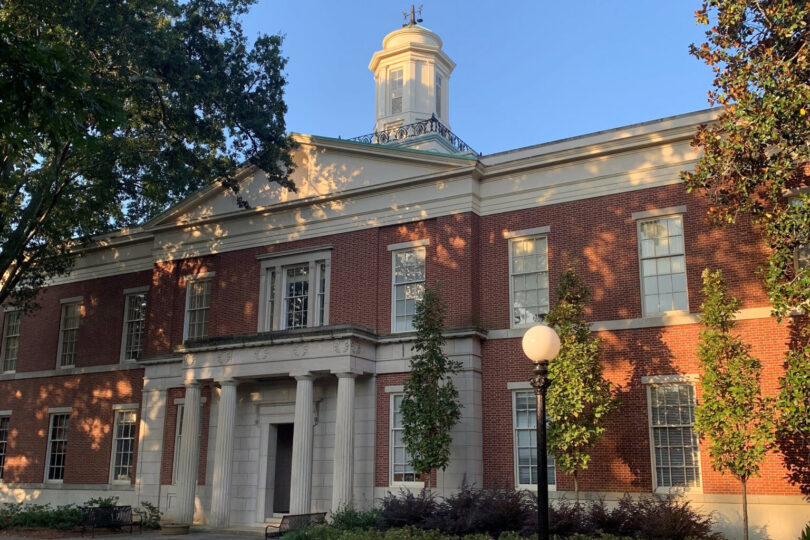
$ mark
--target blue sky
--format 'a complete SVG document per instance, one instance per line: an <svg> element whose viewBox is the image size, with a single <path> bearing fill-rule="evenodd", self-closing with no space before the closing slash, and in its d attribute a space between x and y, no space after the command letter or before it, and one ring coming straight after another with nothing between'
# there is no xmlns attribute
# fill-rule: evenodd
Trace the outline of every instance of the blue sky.
<svg viewBox="0 0 810 540"><path fill-rule="evenodd" d="M707 108L707 93L711 84L711 70L688 54L689 43L702 41L706 27L695 25L693 13L699 6L697 0L596 1L560 2L435 0L423 3L423 25L437 33L444 42L444 51L458 64L450 79L450 123L453 131L479 152L487 154ZM287 126L290 131L345 138L370 133L373 127L374 86L368 63L387 33L400 27L409 4L404 1L259 0L243 22L249 38L261 32L285 34L284 53L288 58L286 100L288 105Z"/></svg>

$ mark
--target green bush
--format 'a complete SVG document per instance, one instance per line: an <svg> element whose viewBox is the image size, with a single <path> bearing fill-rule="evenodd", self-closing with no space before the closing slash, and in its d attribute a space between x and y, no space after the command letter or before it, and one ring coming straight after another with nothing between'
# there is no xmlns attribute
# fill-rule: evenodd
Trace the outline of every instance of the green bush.
<svg viewBox="0 0 810 540"><path fill-rule="evenodd" d="M113 496L109 497L97 497L87 500L84 504L85 507L93 507L110 508L118 505L119 497L117 496Z"/></svg>
<svg viewBox="0 0 810 540"><path fill-rule="evenodd" d="M80 525L82 517L81 508L75 504L53 507L49 504L41 505L37 504L5 503L0 508L0 529L12 527L40 527L69 530Z"/></svg>
<svg viewBox="0 0 810 540"><path fill-rule="evenodd" d="M810 540L810 523L808 523L805 528L802 532L798 540Z"/></svg>
<svg viewBox="0 0 810 540"><path fill-rule="evenodd" d="M159 510L158 507L149 502L143 501L141 507L133 508L133 513L141 522L144 527L156 529L160 527L160 521L162 514Z"/></svg>
<svg viewBox="0 0 810 540"><path fill-rule="evenodd" d="M494 540L493 536L483 533L460 535L448 535L436 530L426 530L415 527L393 528L382 531L378 529L368 529L342 530L330 525L324 525L291 532L284 535L283 540ZM565 540L634 540L630 538L608 535L589 536L585 535L573 535ZM498 536L496 540L525 540L527 538L513 532L507 532ZM562 538L555 535L555 539Z"/></svg>
<svg viewBox="0 0 810 540"><path fill-rule="evenodd" d="M379 509L362 510L358 510L352 507L346 507L339 510L331 516L331 526L336 529L348 531L357 530L367 530L375 527L379 516Z"/></svg>

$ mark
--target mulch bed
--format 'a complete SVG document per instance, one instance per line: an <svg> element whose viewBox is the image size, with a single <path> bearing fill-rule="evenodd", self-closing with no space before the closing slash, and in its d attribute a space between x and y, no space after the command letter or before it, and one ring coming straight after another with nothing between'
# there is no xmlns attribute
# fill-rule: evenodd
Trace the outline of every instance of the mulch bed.
<svg viewBox="0 0 810 540"><path fill-rule="evenodd" d="M70 530L63 530L40 527L35 528L21 527L14 527L0 530L0 538L18 538L20 537L38 539L48 539L71 538L81 537L81 528ZM104 536L122 534L129 534L129 527L117 530L111 529L96 529L96 536ZM91 534L88 529L85 534L85 538L90 538Z"/></svg>

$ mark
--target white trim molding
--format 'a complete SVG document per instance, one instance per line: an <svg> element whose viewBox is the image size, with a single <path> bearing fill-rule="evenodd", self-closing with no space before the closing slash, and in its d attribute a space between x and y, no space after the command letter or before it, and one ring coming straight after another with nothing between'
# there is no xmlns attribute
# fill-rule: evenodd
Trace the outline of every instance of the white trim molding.
<svg viewBox="0 0 810 540"><path fill-rule="evenodd" d="M533 228L520 230L510 231L503 231L503 239L508 239L533 236L546 234L550 233L550 226L542 226Z"/></svg>
<svg viewBox="0 0 810 540"><path fill-rule="evenodd" d="M72 407L52 407L48 409L48 414L70 414L72 411Z"/></svg>
<svg viewBox="0 0 810 540"><path fill-rule="evenodd" d="M112 409L116 411L119 410L127 410L140 409L140 404L136 403L132 403L128 404L113 404Z"/></svg>
<svg viewBox="0 0 810 540"><path fill-rule="evenodd" d="M213 271L208 272L202 272L200 273L183 275L182 278L185 281L192 281L208 279L215 277L216 273Z"/></svg>
<svg viewBox="0 0 810 540"><path fill-rule="evenodd" d="M633 212L631 215L631 219L636 220L679 214L683 214L687 212L687 208L684 204L679 206L655 209L645 211Z"/></svg>
<svg viewBox="0 0 810 540"><path fill-rule="evenodd" d="M404 385L389 385L384 387L384 392L387 393L400 393L404 392Z"/></svg>
<svg viewBox="0 0 810 540"><path fill-rule="evenodd" d="M0 416L6 417L7 416L11 416L12 414L12 410L0 410Z"/></svg>
<svg viewBox="0 0 810 540"><path fill-rule="evenodd" d="M531 383L528 381L517 381L513 382L507 382L507 390L525 390L532 389Z"/></svg>
<svg viewBox="0 0 810 540"><path fill-rule="evenodd" d="M402 242L388 245L387 248L388 251L394 251L412 248L417 247L422 247L430 245L430 239L421 239L413 241L406 242Z"/></svg>
<svg viewBox="0 0 810 540"><path fill-rule="evenodd" d="M149 291L149 286L147 285L148 286L144 286L128 288L124 289L123 292L124 295L131 294L145 293Z"/></svg>
<svg viewBox="0 0 810 540"><path fill-rule="evenodd" d="M312 252L316 252L328 250L331 250L335 247L331 244L325 244L323 245L313 246L267 253L261 254L256 256L256 260L264 260L290 256L296 256Z"/></svg>
<svg viewBox="0 0 810 540"><path fill-rule="evenodd" d="M665 384L694 383L699 380L699 375L695 374L673 374L671 375L642 376L641 381L642 384Z"/></svg>
<svg viewBox="0 0 810 540"><path fill-rule="evenodd" d="M60 304L74 303L83 302L83 296L76 296L74 297L64 298L60 299Z"/></svg>

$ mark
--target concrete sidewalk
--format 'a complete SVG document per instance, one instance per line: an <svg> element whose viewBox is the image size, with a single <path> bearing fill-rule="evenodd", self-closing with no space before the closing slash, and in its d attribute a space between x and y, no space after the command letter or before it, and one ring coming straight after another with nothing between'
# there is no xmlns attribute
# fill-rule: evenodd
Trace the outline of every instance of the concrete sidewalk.
<svg viewBox="0 0 810 540"><path fill-rule="evenodd" d="M108 540L129 538L134 539L154 540L175 538L179 540L239 540L254 539L263 537L263 531L228 531L220 532L205 530L193 530L189 534L173 536L161 535L159 531L145 531L141 534L135 533L131 534L127 533L110 534L100 533L95 534L95 538ZM16 536L0 536L0 540L31 540L30 537ZM86 533L84 538L88 539L92 538L89 533ZM82 538L78 535L74 537L62 537L65 538Z"/></svg>

